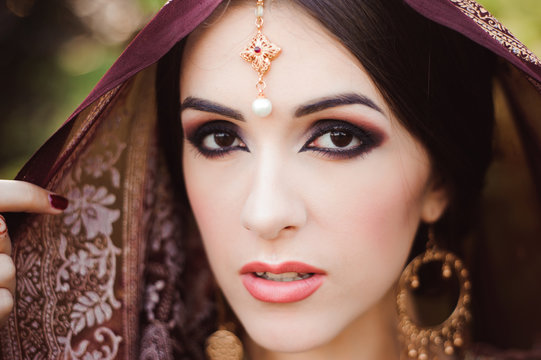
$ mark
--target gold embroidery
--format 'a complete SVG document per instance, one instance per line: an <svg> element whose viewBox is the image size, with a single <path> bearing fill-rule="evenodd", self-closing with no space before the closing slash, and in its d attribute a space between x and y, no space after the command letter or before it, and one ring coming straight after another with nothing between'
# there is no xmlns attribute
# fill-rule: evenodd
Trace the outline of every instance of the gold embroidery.
<svg viewBox="0 0 541 360"><path fill-rule="evenodd" d="M463 13L469 17L492 37L505 47L512 53L521 59L527 61L536 65L541 66L541 60L523 44L515 38L515 36L483 7L473 0L450 0L453 4L459 8Z"/></svg>

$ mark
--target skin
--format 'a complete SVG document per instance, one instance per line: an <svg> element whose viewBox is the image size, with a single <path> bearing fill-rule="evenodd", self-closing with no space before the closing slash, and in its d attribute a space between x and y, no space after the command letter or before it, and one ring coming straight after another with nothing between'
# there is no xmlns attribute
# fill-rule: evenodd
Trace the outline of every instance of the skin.
<svg viewBox="0 0 541 360"><path fill-rule="evenodd" d="M0 325L4 324L12 309L14 301L13 296L15 289L15 267L11 257L11 243L7 229L7 225L4 218L0 214Z"/></svg>
<svg viewBox="0 0 541 360"><path fill-rule="evenodd" d="M233 110L244 117L244 122L200 106L184 106L181 116L185 136L183 158L183 167L188 195L210 263L218 284L248 334L245 340L251 359L382 359L397 358L394 332L393 287L403 268L420 221L435 222L447 206L447 193L433 182L429 158L423 146L404 129L356 58L315 21L290 4L281 3L265 11L263 34L284 49L265 76L266 95L274 104L270 117L260 119L251 112L251 103L256 97L256 73L239 55L254 34L253 7L241 5L230 8L208 26L201 27L189 37L181 67L181 102L186 105L187 98L200 98ZM283 304L267 303L254 299L242 284L238 271L248 262L261 261L273 264L292 260L301 261L326 271L325 282L313 295L299 302ZM337 150L328 133L315 139L311 137L323 118L345 122L376 136L360 139L353 137L350 144ZM299 107L344 94L360 94L369 99L379 110L363 104L333 106L304 116L295 116ZM226 131L219 129L194 139L213 120L227 121ZM219 146L214 137L225 133L238 138L229 146ZM362 152L352 156L340 156L328 151L349 150L364 143ZM224 150L218 156L209 156L210 151Z"/></svg>
<svg viewBox="0 0 541 360"><path fill-rule="evenodd" d="M61 214L61 210L53 208L49 200L50 192L38 186L22 181L4 180L0 180L0 213L11 212L27 212L49 214ZM13 261L11 257L11 243L5 219L0 214L0 327L4 325L9 315L13 308L14 302L16 269Z"/></svg>
<svg viewBox="0 0 541 360"><path fill-rule="evenodd" d="M181 86L182 100L190 96L202 97L233 108L244 116L245 122L195 109L183 110L182 121L186 134L208 120L222 119L235 124L243 133L243 143L249 151L237 150L212 159L201 156L193 144L185 141L184 164L188 193L216 279L248 333L244 343L252 358L263 359L396 358L393 342L393 286L406 258L419 221L433 222L439 218L447 202L445 191L433 186L427 153L400 125L356 59L317 24L293 7L266 12L264 33L285 49L265 79L269 87L266 92L276 108L269 118L259 119L250 112L250 105L255 96L255 73L237 56L253 33L253 8L240 7L230 11L210 27L191 35L183 63ZM289 260L299 260L324 269L328 275L322 287L309 298L295 304L268 304L253 299L239 281L238 269L253 259L274 263ZM332 145L325 136L313 141L311 150L302 151L315 124L319 119L337 119L370 129L382 137L377 144L354 157L337 158L313 149ZM49 202L47 190L25 182L0 180L0 212L30 212L60 214ZM11 258L11 243L7 231L0 231L0 325L4 324L13 307L15 284L15 267ZM343 93L362 94L370 99L381 111L359 104L338 106L304 116L294 116L298 106ZM4 218L0 218L0 230L7 229Z"/></svg>

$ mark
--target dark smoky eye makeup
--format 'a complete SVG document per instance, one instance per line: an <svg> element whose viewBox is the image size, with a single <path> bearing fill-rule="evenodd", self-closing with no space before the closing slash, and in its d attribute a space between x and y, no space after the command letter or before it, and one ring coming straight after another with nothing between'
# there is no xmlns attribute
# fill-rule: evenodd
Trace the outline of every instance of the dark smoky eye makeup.
<svg viewBox="0 0 541 360"><path fill-rule="evenodd" d="M316 121L311 127L309 137L299 152L311 151L315 151L327 157L337 159L347 159L366 154L381 144L384 140L384 136L381 132L365 127L355 125L347 121L331 119L325 119Z"/></svg>
<svg viewBox="0 0 541 360"><path fill-rule="evenodd" d="M238 126L229 121L219 120L212 120L204 123L192 129L187 130L185 134L186 140L192 144L197 150L201 154L206 157L210 158L222 156L232 151L240 150L249 152L240 134L240 130Z"/></svg>

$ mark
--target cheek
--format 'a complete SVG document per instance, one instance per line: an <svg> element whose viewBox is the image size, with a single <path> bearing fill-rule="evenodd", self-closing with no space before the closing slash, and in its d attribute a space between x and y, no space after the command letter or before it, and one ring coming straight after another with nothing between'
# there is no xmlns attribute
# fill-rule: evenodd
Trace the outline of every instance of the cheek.
<svg viewBox="0 0 541 360"><path fill-rule="evenodd" d="M246 187L242 176L233 176L243 172L239 165L211 160L206 160L199 155L195 155L189 150L184 152L183 165L186 189L191 207L200 232L208 256L211 261L211 266L215 269L218 264L226 263L230 257L220 255L232 247L239 230L239 214L243 205L242 201Z"/></svg>
<svg viewBox="0 0 541 360"><path fill-rule="evenodd" d="M359 161L360 166L352 168L320 170L319 174L335 174L314 185L319 189L316 196L310 198L313 220L325 234L324 238L333 239L331 249L336 252L335 256L343 259L345 266L339 267L337 271L343 272L343 276L351 278L352 273L357 273L356 281L364 286L389 286L398 276L409 253L419 222L429 171L425 161L415 161L392 157L380 157L375 154ZM370 282L370 278L380 279ZM326 187L322 184L334 184Z"/></svg>
<svg viewBox="0 0 541 360"><path fill-rule="evenodd" d="M408 177L401 178L400 174L393 173L382 177L373 177L366 179L366 183L356 188L354 198L363 200L353 203L350 210L350 214L356 214L356 220L349 223L356 227L353 232L366 235L366 239L371 242L371 248L383 254L393 255L393 249L400 248L409 248L415 230L419 222L422 200L424 192L424 187L419 185L424 184L423 179Z"/></svg>

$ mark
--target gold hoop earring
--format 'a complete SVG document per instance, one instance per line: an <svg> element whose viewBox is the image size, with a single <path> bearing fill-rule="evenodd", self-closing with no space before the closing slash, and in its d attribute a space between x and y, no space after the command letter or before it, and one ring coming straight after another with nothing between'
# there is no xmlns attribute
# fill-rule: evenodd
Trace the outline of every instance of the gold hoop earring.
<svg viewBox="0 0 541 360"><path fill-rule="evenodd" d="M464 346L466 325L471 319L471 314L469 309L471 301L471 285L468 272L463 263L455 254L438 248L434 240L433 229L430 228L426 251L412 260L403 271L398 284L397 304L399 328L407 356L412 359L428 360L431 350L435 352L442 352L447 355L452 355L460 350ZM417 324L408 313L408 294L420 288L421 284L419 275L419 271L421 267L433 262L442 262L441 275L443 279L451 279L454 272L458 280L459 286L458 300L454 309L448 318L434 326L423 327Z"/></svg>
<svg viewBox="0 0 541 360"><path fill-rule="evenodd" d="M234 324L226 322L226 306L222 295L218 293L216 302L217 300L218 324L219 322L218 330L211 334L206 341L206 354L210 360L242 360L244 355L243 352L243 346L241 340L234 334Z"/></svg>

